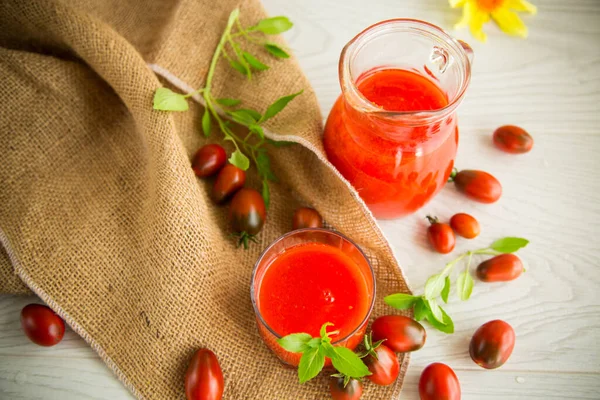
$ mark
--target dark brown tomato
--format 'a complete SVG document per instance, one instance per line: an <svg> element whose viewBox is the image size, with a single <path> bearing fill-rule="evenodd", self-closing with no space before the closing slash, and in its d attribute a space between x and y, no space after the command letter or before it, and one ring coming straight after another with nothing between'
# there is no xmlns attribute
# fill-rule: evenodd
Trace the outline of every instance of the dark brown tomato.
<svg viewBox="0 0 600 400"><path fill-rule="evenodd" d="M524 269L521 261L515 254L501 254L483 262L478 266L476 272L477 276L481 281L488 282L500 282L513 280L519 277L522 273Z"/></svg>
<svg viewBox="0 0 600 400"><path fill-rule="evenodd" d="M224 389L224 381L222 372L217 357L211 350L205 349L199 349L193 356L188 366L185 376L185 389L187 400L221 400Z"/></svg>
<svg viewBox="0 0 600 400"><path fill-rule="evenodd" d="M389 348L383 344L382 344L373 350L377 356L368 355L364 361L372 374L366 377L372 382L378 385L386 386L395 382L399 374L399 362L394 352Z"/></svg>
<svg viewBox="0 0 600 400"><path fill-rule="evenodd" d="M443 254L447 254L453 250L455 246L455 234L450 225L444 223L440 223L437 218L428 216L427 218L431 225L428 227L427 234L430 243L436 251Z"/></svg>
<svg viewBox="0 0 600 400"><path fill-rule="evenodd" d="M246 172L231 164L227 164L218 174L211 193L212 200L219 204L224 202L233 195L233 194L244 186L246 178Z"/></svg>
<svg viewBox="0 0 600 400"><path fill-rule="evenodd" d="M357 400L361 397L363 390L363 386L361 382L355 379L351 379L345 387L344 384L344 378L336 377L331 376L330 379L330 390L331 396L333 400Z"/></svg>
<svg viewBox="0 0 600 400"><path fill-rule="evenodd" d="M29 304L22 309L21 314L21 326L28 338L33 342L41 346L53 346L59 343L62 339L64 335L65 329L64 321L47 306L39 304Z"/></svg>
<svg viewBox="0 0 600 400"><path fill-rule="evenodd" d="M323 225L323 221L321 215L315 210L311 208L302 207L297 209L294 214L292 222L293 230L305 228L321 228Z"/></svg>
<svg viewBox="0 0 600 400"><path fill-rule="evenodd" d="M223 147L217 144L210 144L202 147L196 152L192 160L192 167L196 175L201 178L211 176L215 174L225 165L226 159L226 153Z"/></svg>
<svg viewBox="0 0 600 400"><path fill-rule="evenodd" d="M426 331L420 323L408 317L397 315L388 315L377 318L373 323L371 328L373 341L385 340L384 344L389 348L395 352L402 353L415 351L421 349L424 345L426 341Z"/></svg>
<svg viewBox="0 0 600 400"><path fill-rule="evenodd" d="M501 320L493 320L482 325L474 334L471 340L469 348L470 355L474 362L480 366L487 369L493 369L502 366L508 359L512 353L515 343L515 333L511 325Z"/></svg>
<svg viewBox="0 0 600 400"><path fill-rule="evenodd" d="M461 400L461 390L459 381L453 370L448 366L442 363L433 363L426 367L421 374L419 382L419 392L421 400Z"/></svg>
<svg viewBox="0 0 600 400"><path fill-rule="evenodd" d="M512 125L506 125L500 127L493 132L493 141L496 147L505 152L516 154L527 153L532 149L534 143L533 139L529 133L520 127Z"/></svg>
<svg viewBox="0 0 600 400"><path fill-rule="evenodd" d="M229 212L229 219L232 225L233 231L237 233L245 233L249 235L256 235L262 228L266 218L266 211L264 201L260 193L253 189L243 188L238 191L234 196L231 202Z"/></svg>
<svg viewBox="0 0 600 400"><path fill-rule="evenodd" d="M502 187L499 181L493 176L487 172L475 170L464 170L459 172L454 176L453 180L458 191L462 192L468 197L476 201L484 203L494 203L501 197L502 191Z"/></svg>
<svg viewBox="0 0 600 400"><path fill-rule="evenodd" d="M480 232L480 226L477 220L472 216L468 214L464 213L457 213L451 218L450 223L451 228L459 235L468 239L474 238L478 236Z"/></svg>

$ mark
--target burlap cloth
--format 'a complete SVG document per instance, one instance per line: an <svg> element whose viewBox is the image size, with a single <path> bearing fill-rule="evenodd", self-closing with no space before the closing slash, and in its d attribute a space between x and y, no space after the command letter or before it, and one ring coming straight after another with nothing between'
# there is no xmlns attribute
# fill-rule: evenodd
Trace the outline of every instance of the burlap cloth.
<svg viewBox="0 0 600 400"><path fill-rule="evenodd" d="M295 370L283 368L263 344L257 332L249 294L250 273L259 254L272 240L290 229L292 211L301 203L315 206L330 225L357 241L369 256L377 275L378 299L373 316L391 312L381 301L384 295L409 289L386 241L359 197L326 161L321 142L322 122L314 92L294 60L268 60L272 68L248 82L224 63L216 70L215 94L243 99L245 105L260 110L279 97L302 89L306 91L268 125L270 137L301 143L271 151L274 170L282 182L273 186L268 219L256 245L249 250L238 249L228 237L225 207L217 207L209 200L209 183L196 179L190 167L190 157L205 141L200 132L201 104L194 101L187 113L169 113L152 110L152 95L162 84L185 91L202 86L211 57L231 10L240 5L243 23L251 25L266 14L258 1L169 0L96 0L92 1L54 0L0 0L0 243L0 292L27 293L29 288L54 309L82 336L138 399L184 399L183 376L189 358L198 347L209 347L218 355L226 380L225 399L328 399L326 376L300 386ZM399 395L403 378L391 387L365 386L365 399L389 399ZM408 356L402 358L402 376L408 364ZM211 140L220 141L221 133L214 131Z"/></svg>

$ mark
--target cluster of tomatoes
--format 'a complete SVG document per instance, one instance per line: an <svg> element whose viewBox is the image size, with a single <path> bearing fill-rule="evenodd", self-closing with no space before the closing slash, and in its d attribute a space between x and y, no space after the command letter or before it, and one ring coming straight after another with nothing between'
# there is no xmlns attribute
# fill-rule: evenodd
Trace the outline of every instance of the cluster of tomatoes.
<svg viewBox="0 0 600 400"><path fill-rule="evenodd" d="M216 175L210 195L213 201L218 204L223 204L231 198L229 210L229 219L233 233L239 237L239 243L247 247L249 240L253 240L254 236L259 233L263 226L266 218L266 209L263 197L258 191L248 188L244 188L246 177L245 171L232 164L228 163L226 153L223 147L217 144L210 144L202 147L197 151L192 160L192 167L197 177L206 178Z"/></svg>

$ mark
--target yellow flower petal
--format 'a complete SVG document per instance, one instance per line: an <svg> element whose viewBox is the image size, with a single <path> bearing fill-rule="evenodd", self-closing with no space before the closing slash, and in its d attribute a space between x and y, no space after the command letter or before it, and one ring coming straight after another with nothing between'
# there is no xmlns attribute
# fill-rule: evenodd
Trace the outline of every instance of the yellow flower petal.
<svg viewBox="0 0 600 400"><path fill-rule="evenodd" d="M473 14L472 18L470 20L469 25L471 33L476 39L482 42L486 42L487 36L483 30L483 25L490 20L490 15L487 13L475 8Z"/></svg>
<svg viewBox="0 0 600 400"><path fill-rule="evenodd" d="M534 5L525 0L507 0L506 5L509 9L516 11L528 12L534 15L537 14L537 7Z"/></svg>
<svg viewBox="0 0 600 400"><path fill-rule="evenodd" d="M464 5L465 4L467 0L449 0L449 3L452 8L457 8Z"/></svg>
<svg viewBox="0 0 600 400"><path fill-rule="evenodd" d="M494 20L503 31L508 34L525 38L527 37L528 33L527 27L516 13L506 8L502 8L492 12L492 17Z"/></svg>
<svg viewBox="0 0 600 400"><path fill-rule="evenodd" d="M459 21L455 24L454 28L457 29L467 26L468 26L473 16L476 11L475 5L470 2L465 5L463 9L463 13L460 21Z"/></svg>

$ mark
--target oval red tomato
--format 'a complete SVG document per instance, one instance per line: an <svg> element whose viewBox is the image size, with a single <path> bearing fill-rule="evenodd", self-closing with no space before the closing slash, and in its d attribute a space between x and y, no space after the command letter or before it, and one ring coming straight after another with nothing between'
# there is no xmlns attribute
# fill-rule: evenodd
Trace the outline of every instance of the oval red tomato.
<svg viewBox="0 0 600 400"><path fill-rule="evenodd" d="M41 346L53 346L59 343L63 338L65 330L65 325L63 320L47 306L39 304L29 304L22 309L21 314L21 324L25 333L31 341Z"/></svg>
<svg viewBox="0 0 600 400"><path fill-rule="evenodd" d="M517 154L529 152L532 148L534 143L533 139L529 133L520 127L512 125L506 125L498 128L493 134L493 143L501 150L510 153Z"/></svg>
<svg viewBox="0 0 600 400"><path fill-rule="evenodd" d="M246 178L246 172L231 164L227 164L218 174L211 193L212 200L219 204L224 202L240 189L244 186Z"/></svg>
<svg viewBox="0 0 600 400"><path fill-rule="evenodd" d="M427 234L429 241L433 248L440 253L445 254L451 252L455 246L455 234L451 227L447 224L439 222L437 218L428 216L427 217L431 225L428 227Z"/></svg>
<svg viewBox="0 0 600 400"><path fill-rule="evenodd" d="M521 261L515 254L501 254L479 264L476 271L477 276L481 281L488 282L495 282L510 281L519 277L522 273L524 269Z"/></svg>
<svg viewBox="0 0 600 400"><path fill-rule="evenodd" d="M344 378L331 376L330 379L330 390L331 396L333 400L356 400L360 399L363 391L363 386L361 382L355 379L350 379L347 385L344 386Z"/></svg>
<svg viewBox="0 0 600 400"><path fill-rule="evenodd" d="M293 230L305 228L321 228L323 225L323 221L321 216L315 209L303 207L296 210L293 216Z"/></svg>
<svg viewBox="0 0 600 400"><path fill-rule="evenodd" d="M470 355L474 362L484 368L489 369L497 368L503 365L508 359L512 353L515 343L515 333L511 325L501 320L495 320L486 323L479 328L474 334L471 340L469 348Z"/></svg>
<svg viewBox="0 0 600 400"><path fill-rule="evenodd" d="M370 354L365 358L365 362L371 373L372 374L366 377L372 382L378 385L386 386L395 382L399 374L400 369L398 360L394 352L389 348L383 344L381 344L371 351L375 354Z"/></svg>
<svg viewBox="0 0 600 400"><path fill-rule="evenodd" d="M421 374L419 382L419 392L421 400L461 400L461 390L459 381L455 373L450 367L442 363L433 363L426 367Z"/></svg>
<svg viewBox="0 0 600 400"><path fill-rule="evenodd" d="M224 389L224 381L222 372L217 357L211 350L205 349L199 349L193 356L190 362L185 375L185 389L187 400L221 400Z"/></svg>
<svg viewBox="0 0 600 400"><path fill-rule="evenodd" d="M459 235L468 239L472 239L479 235L480 231L480 226L478 222L475 218L468 214L464 213L457 213L451 218L450 223L451 228Z"/></svg>
<svg viewBox="0 0 600 400"><path fill-rule="evenodd" d="M410 352L418 350L423 347L426 341L426 331L420 323L408 317L397 315L388 315L377 318L373 323L371 328L373 341L385 340L384 345L394 351L400 353Z"/></svg>
<svg viewBox="0 0 600 400"><path fill-rule="evenodd" d="M452 178L458 191L463 193L472 199L484 203L494 203L501 197L502 191L502 187L499 181L493 176L487 172L475 170L464 170L459 172Z"/></svg>
<svg viewBox="0 0 600 400"><path fill-rule="evenodd" d="M210 144L202 147L196 152L192 160L192 167L196 175L197 176L203 178L216 174L225 164L226 160L226 153L223 147L217 144Z"/></svg>

